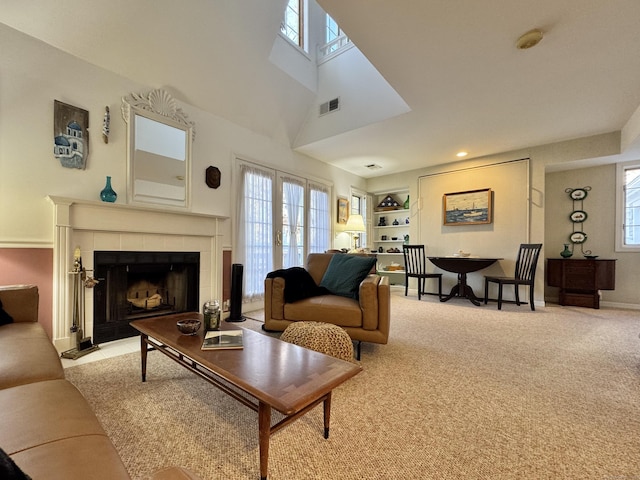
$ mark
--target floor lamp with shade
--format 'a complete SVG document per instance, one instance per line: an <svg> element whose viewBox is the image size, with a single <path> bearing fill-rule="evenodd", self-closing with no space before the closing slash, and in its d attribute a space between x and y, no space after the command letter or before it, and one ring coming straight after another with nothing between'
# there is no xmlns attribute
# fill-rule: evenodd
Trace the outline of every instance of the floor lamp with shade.
<svg viewBox="0 0 640 480"><path fill-rule="evenodd" d="M359 232L366 232L366 229L362 215L358 214L351 214L349 217L345 226L345 231L353 234L354 245L354 249L358 249Z"/></svg>

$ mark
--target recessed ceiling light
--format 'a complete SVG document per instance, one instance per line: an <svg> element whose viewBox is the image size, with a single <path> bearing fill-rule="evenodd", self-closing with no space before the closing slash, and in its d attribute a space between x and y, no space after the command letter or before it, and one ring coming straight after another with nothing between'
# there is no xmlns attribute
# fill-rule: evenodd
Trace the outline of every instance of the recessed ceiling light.
<svg viewBox="0 0 640 480"><path fill-rule="evenodd" d="M533 29L520 36L516 43L516 47L519 49L527 49L533 47L539 43L543 38L543 32L538 29Z"/></svg>
<svg viewBox="0 0 640 480"><path fill-rule="evenodd" d="M456 154L457 157L464 157L468 155L468 152L464 151L461 151Z"/></svg>

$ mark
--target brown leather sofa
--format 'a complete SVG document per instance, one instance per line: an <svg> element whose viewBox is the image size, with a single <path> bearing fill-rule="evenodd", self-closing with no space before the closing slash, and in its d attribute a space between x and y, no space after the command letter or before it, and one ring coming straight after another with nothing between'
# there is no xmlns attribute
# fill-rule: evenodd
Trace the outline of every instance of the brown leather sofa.
<svg viewBox="0 0 640 480"><path fill-rule="evenodd" d="M38 288L32 285L0 286L0 299L4 309L13 319L13 323L0 326L0 447L23 472L35 480L90 479L98 480L131 479L126 468L89 405L78 390L65 377L59 355L43 328L38 323ZM173 467L160 470L151 477L155 480L197 479L197 477L186 469Z"/></svg>
<svg viewBox="0 0 640 480"><path fill-rule="evenodd" d="M388 277L370 274L359 285L359 298L355 299L331 294L310 297L287 304L284 299L285 279L281 277L265 278L265 322L264 329L268 331L284 331L291 323L299 321L315 321L335 324L343 328L354 341L387 344L390 325L390 289ZM313 253L308 256L305 268L318 286L319 285L334 253Z"/></svg>

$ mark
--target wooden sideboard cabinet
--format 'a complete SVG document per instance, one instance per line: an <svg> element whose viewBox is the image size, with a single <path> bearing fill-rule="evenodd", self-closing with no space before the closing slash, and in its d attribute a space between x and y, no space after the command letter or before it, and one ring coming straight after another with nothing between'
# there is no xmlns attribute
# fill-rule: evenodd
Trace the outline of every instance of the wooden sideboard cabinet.
<svg viewBox="0 0 640 480"><path fill-rule="evenodd" d="M600 309L600 301L599 290L615 290L615 259L548 259L546 271L547 275L547 285L559 288L559 305L569 305Z"/></svg>

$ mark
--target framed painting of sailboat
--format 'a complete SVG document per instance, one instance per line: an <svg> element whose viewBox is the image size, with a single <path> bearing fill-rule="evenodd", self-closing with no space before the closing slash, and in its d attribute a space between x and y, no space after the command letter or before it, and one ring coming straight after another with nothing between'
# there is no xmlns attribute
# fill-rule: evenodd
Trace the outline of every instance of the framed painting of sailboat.
<svg viewBox="0 0 640 480"><path fill-rule="evenodd" d="M451 193L447 193L443 195L443 224L447 226L488 224L492 223L492 189L483 189Z"/></svg>

